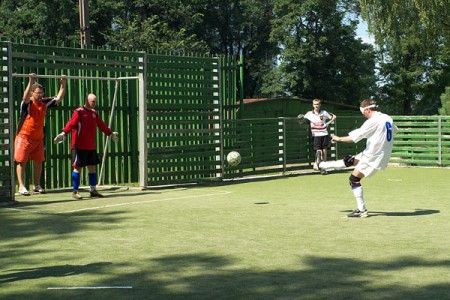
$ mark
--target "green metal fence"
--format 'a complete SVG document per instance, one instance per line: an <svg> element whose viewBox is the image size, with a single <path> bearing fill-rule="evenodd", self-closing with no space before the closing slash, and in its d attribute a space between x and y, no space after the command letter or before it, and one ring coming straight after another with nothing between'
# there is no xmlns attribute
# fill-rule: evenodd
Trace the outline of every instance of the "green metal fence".
<svg viewBox="0 0 450 300"><path fill-rule="evenodd" d="M243 90L235 85L243 85L238 79L243 62L231 57L224 57L162 54L158 53L128 52L100 49L82 49L48 46L44 44L16 43L1 41L3 102L2 107L11 106L9 110L2 110L10 119L1 126L15 128L21 98L28 79L12 75L35 73L52 77L39 79L47 95L55 95L59 87L58 77L63 74L69 75L66 96L60 107L48 111L45 129L46 160L41 184L48 189L70 186L70 156L69 141L61 145L53 145L52 138L60 132L75 108L83 104L85 93L94 92L98 97L98 111L107 124L113 110L111 104L114 94L118 94L114 116L111 120L113 129L122 133L119 144L109 143L102 184L139 183L143 185L156 185L170 183L188 182L220 176L222 168L221 161L221 123L224 118L232 118L236 116L238 93ZM2 164L10 174L5 176L4 186L15 177L11 165L12 142L15 130L3 131L9 139L0 136ZM99 133L97 141L97 150L101 156L105 147L105 137ZM115 78L137 76L142 80L121 80L116 88ZM29 163L26 174L26 185L31 184L32 170ZM14 182L10 182L8 190L14 189ZM85 173L83 182L88 182ZM99 80L106 77L112 80Z"/></svg>
<svg viewBox="0 0 450 300"><path fill-rule="evenodd" d="M224 153L235 150L241 153L242 161L238 166L225 165L224 174L224 179L273 173L281 174L286 172L311 168L314 157L311 147L308 124L299 122L293 118L268 118L264 119L254 119L234 120L223 124L225 146ZM390 163L408 166L436 166L443 167L450 166L450 117L436 116L394 116L394 122L399 127L399 131L394 137L394 145ZM330 133L334 133L340 136L345 136L352 130L361 126L365 119L359 116L339 116L334 127L330 129ZM329 159L339 159L348 154L357 154L365 148L365 140L358 143L335 143L329 151Z"/></svg>
<svg viewBox="0 0 450 300"><path fill-rule="evenodd" d="M4 70L11 85L9 92L9 98L14 102L15 120L17 120L20 102L24 88L28 82L27 78L16 77L12 74L24 74L35 73L42 75L59 76L63 74L75 77L78 76L90 79L68 79L66 96L60 107L48 110L45 131L46 158L41 184L47 188L65 187L70 185L71 170L70 163L70 142L56 146L52 142L53 137L60 132L64 125L69 120L74 109L83 104L84 95L91 91L98 96L98 111L105 122L109 123L112 101L115 90L115 80L100 80L96 78L115 78L136 76L143 73L144 53L137 53L103 50L86 50L39 45L9 43L3 42L3 48L10 62L9 69ZM106 170L103 183L107 184L121 182L138 181L138 175L134 171L138 166L138 148L130 149L131 145L137 145L137 131L138 84L137 80L124 80L119 83L117 102L112 127L123 134L119 144L109 144L108 158L105 162ZM59 78L42 78L37 81L43 85L47 96L55 95L59 87ZM97 137L98 152L102 155L105 142L105 136L100 134ZM27 185L32 175L32 169L29 163L27 170Z"/></svg>
<svg viewBox="0 0 450 300"><path fill-rule="evenodd" d="M399 133L395 135L394 143L394 147L392 155L391 162L404 165L419 166L450 166L450 116L395 116L394 121L399 129Z"/></svg>
<svg viewBox="0 0 450 300"><path fill-rule="evenodd" d="M34 73L58 76L62 74L86 79L69 79L67 94L62 106L48 112L45 130L46 158L43 183L48 189L70 186L70 151L68 142L62 145L54 145L51 140L62 128L75 108L82 104L84 95L88 92L95 92L100 100L98 109L103 119L109 121L112 109L111 104L114 94L118 94L112 127L122 134L119 144L109 143L105 165L104 184L138 183L145 186L226 179L272 173L280 173L311 168L313 157L308 123L300 123L294 118L273 118L239 119L239 112L243 110L241 71L243 62L229 57L199 56L185 56L153 53L127 52L97 49L79 49L50 46L0 42L2 58L1 63L0 140L0 202L13 197L15 171L12 159L14 132L21 97L28 80L11 75ZM431 116L397 117L393 118L400 130L395 139L392 163L411 165L446 166L450 165L450 117ZM352 117L338 116L336 124L329 130L339 135L345 135L362 124L364 118L360 115ZM329 159L340 158L349 153L357 153L364 149L364 141L357 144L336 143L329 152ZM38 80L44 87L47 95L56 95L59 85L58 78L46 78ZM239 151L243 158L242 163L235 167L228 166L225 159L227 153L233 150ZM116 80L99 80L90 78L112 78L138 76L140 80L121 80L116 87ZM103 154L105 136L98 134L98 153ZM33 173L28 169L27 178Z"/></svg>
<svg viewBox="0 0 450 300"><path fill-rule="evenodd" d="M223 123L224 141L224 161L227 153L231 151L238 151L242 157L242 162L237 166L225 165L223 178L227 179L248 176L258 176L264 174L277 173L282 174L287 172L311 169L314 159L314 153L312 149L312 140L308 122L301 122L296 118L260 118L256 119L232 120ZM333 160L351 153L356 154L364 148L364 143L354 144L333 144L328 153L328 159ZM337 123L329 127L329 133L343 135L359 126L361 119L352 117L340 117Z"/></svg>
<svg viewBox="0 0 450 300"><path fill-rule="evenodd" d="M9 82L1 79L0 84L0 203L6 203L14 199L15 173L14 165L12 161L14 134L14 118L12 113L13 111L13 103L9 99L8 91L10 88ZM8 49L2 45L0 49L1 54L0 63L0 74L1 78L5 78L7 75L7 71L10 66L10 62L7 58L7 53Z"/></svg>
<svg viewBox="0 0 450 300"><path fill-rule="evenodd" d="M220 155L222 151L221 122L220 78L220 61L218 57L193 57L152 55L148 57L147 66L148 92L146 129L147 133L147 159L148 185L169 184L194 181L206 178L214 178L221 170Z"/></svg>

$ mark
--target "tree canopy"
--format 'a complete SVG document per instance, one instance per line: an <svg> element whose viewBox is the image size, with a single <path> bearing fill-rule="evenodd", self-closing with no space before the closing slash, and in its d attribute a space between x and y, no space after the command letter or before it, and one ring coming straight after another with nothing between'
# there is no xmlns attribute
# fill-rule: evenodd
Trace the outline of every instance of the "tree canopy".
<svg viewBox="0 0 450 300"><path fill-rule="evenodd" d="M180 53L220 54L244 57L244 97L270 97L284 95L293 95L305 98L320 98L348 104L357 104L362 98L373 97L379 101L387 112L401 114L438 113L441 102L441 96L449 85L450 37L449 0L274 0L89 0L91 41L94 46L149 51L159 50ZM79 46L80 39L78 0L57 1L53 0L0 0L0 37L11 39L44 39L72 46ZM356 29L361 17L368 22L370 31L375 38L375 45L369 45L356 37Z"/></svg>

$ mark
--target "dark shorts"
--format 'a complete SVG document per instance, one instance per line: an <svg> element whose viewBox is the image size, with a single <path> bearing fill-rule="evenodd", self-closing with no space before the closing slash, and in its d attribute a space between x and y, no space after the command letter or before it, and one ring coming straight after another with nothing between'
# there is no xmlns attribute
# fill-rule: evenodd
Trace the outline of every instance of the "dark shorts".
<svg viewBox="0 0 450 300"><path fill-rule="evenodd" d="M325 149L327 149L331 147L331 140L329 135L325 136L313 137L313 150L315 151Z"/></svg>
<svg viewBox="0 0 450 300"><path fill-rule="evenodd" d="M72 149L72 166L83 167L90 165L96 165L100 163L100 161L96 152L96 150L86 150Z"/></svg>

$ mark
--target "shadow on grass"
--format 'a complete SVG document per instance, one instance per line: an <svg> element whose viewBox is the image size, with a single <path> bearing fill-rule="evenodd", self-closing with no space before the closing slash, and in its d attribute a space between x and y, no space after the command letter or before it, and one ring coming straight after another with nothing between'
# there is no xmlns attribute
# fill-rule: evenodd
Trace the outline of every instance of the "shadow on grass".
<svg viewBox="0 0 450 300"><path fill-rule="evenodd" d="M380 216L397 217L403 217L420 216L436 214L440 213L440 210L422 209L415 209L415 211L411 212L387 212L373 211L369 211L369 216L372 217ZM344 211L347 212L351 212L349 209L348 211Z"/></svg>
<svg viewBox="0 0 450 300"><path fill-rule="evenodd" d="M160 192L153 192L145 191L147 192L125 193L124 191L120 192L104 194L104 198L100 198L96 197L92 198L89 195L89 191L80 191L81 195L83 198L78 200L72 198L72 193L66 193L64 199L58 199L54 200L45 198L45 195L32 196L24 197L17 199L17 203L12 207L17 208L31 206L40 206L56 204L61 203L67 203L83 201L89 201L101 199L106 201L112 198L127 198L139 196L148 195L160 194ZM4 206L7 208L11 208L11 206ZM60 194L58 193L52 193L55 194Z"/></svg>
<svg viewBox="0 0 450 300"><path fill-rule="evenodd" d="M17 291L10 295L16 299L87 299L251 299L448 299L450 287L447 283L425 284L421 285L400 281L391 282L385 278L387 272L406 271L410 268L450 268L450 261L425 261L412 257L405 257L381 263L354 259L309 256L299 261L299 267L292 266L291 270L262 270L249 267L237 266L231 258L204 254L168 256L139 263L139 271L132 273L117 272L114 268L131 268L130 264L115 265L103 262L80 265L69 265L15 270L0 277L0 282L19 281L47 277L63 277L88 274L95 275L99 273L108 274L108 281L95 280L95 286L132 285L132 289L128 291L116 291L112 290L90 291L85 290L56 292L44 290L35 290L32 296ZM446 280L440 277L441 282Z"/></svg>
<svg viewBox="0 0 450 300"><path fill-rule="evenodd" d="M0 275L0 283L12 282L16 281L49 277L63 277L77 275L85 273L97 273L103 270L107 266L111 264L110 262L101 262L97 263L92 263L84 265L72 265L70 264L54 266L46 267L38 267L22 269L4 270L5 275Z"/></svg>

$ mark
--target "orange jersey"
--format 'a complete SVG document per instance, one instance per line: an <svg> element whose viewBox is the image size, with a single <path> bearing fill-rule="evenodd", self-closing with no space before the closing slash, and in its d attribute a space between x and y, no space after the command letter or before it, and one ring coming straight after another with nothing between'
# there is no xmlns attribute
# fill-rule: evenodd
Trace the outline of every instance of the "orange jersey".
<svg viewBox="0 0 450 300"><path fill-rule="evenodd" d="M56 106L56 98L43 98L41 102L37 102L31 101L29 103L25 103L22 99L21 107L21 111L20 118L17 131L19 136L25 136L32 140L36 140L43 139L44 135L44 122L47 108Z"/></svg>

